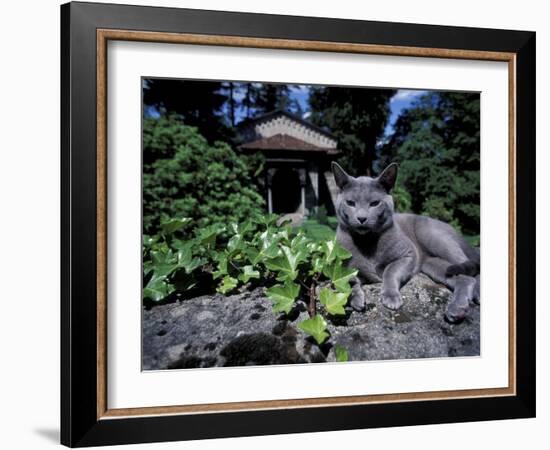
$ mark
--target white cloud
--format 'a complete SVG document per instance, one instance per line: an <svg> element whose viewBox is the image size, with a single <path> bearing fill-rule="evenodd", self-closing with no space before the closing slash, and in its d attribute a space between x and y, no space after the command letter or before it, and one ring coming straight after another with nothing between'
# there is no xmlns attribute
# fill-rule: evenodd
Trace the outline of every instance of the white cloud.
<svg viewBox="0 0 550 450"><path fill-rule="evenodd" d="M309 86L307 85L301 85L297 84L299 85L292 85L291 91L292 90L298 92L308 92L309 88Z"/></svg>
<svg viewBox="0 0 550 450"><path fill-rule="evenodd" d="M397 91L397 93L391 98L390 102L401 101L411 101L416 98L424 94L426 92L422 90L409 90L401 89Z"/></svg>
<svg viewBox="0 0 550 450"><path fill-rule="evenodd" d="M236 89L233 92L233 97L236 102L241 102L245 97L246 93L247 92Z"/></svg>

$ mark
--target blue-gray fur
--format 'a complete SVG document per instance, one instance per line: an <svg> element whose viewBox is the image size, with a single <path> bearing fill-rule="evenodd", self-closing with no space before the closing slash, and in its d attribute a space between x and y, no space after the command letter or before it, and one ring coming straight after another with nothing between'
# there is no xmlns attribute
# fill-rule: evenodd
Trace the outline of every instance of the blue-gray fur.
<svg viewBox="0 0 550 450"><path fill-rule="evenodd" d="M435 219L419 215L394 213L394 205L391 192L397 178L397 164L391 164L376 178L364 177L352 178L338 164L333 163L332 168L336 183L340 190L335 207L338 219L337 240L353 254L349 264L359 270L358 278L352 281L351 305L357 310L363 310L365 306L364 292L361 288L361 282L373 283L382 282L382 304L391 309L398 309L403 303L399 290L416 274L422 272L437 282L442 283L454 292L446 311L447 321L456 322L464 318L471 302L479 303L480 280L479 276L480 258L479 250L471 247L450 225Z"/></svg>

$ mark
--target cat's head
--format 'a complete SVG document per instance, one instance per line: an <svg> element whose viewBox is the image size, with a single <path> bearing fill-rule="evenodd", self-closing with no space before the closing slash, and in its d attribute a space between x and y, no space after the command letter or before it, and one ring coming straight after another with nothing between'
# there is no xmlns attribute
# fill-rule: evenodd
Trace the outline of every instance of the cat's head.
<svg viewBox="0 0 550 450"><path fill-rule="evenodd" d="M339 223L352 232L363 235L370 233L380 233L393 224L394 203L391 195L391 191L395 184L397 173L397 164L392 163L376 178L361 176L356 178L347 174L337 163L332 162L332 170L336 183L340 191L337 197L335 208Z"/></svg>

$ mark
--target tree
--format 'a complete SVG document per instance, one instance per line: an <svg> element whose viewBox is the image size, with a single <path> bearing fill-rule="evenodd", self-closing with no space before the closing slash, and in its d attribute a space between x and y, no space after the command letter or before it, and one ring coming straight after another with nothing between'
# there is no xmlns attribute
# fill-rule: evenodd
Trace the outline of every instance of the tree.
<svg viewBox="0 0 550 450"><path fill-rule="evenodd" d="M144 81L143 90L143 102L146 110L151 107L155 108L161 115L177 114L186 125L197 127L200 133L208 139L211 143L217 140L229 141L233 136L233 129L223 113L223 108L228 99L228 95L223 92L223 86L222 82L194 80L162 79L151 78Z"/></svg>
<svg viewBox="0 0 550 450"><path fill-rule="evenodd" d="M393 160L400 164L399 181L411 195L411 209L415 212L429 215L450 222L469 234L479 234L480 138L479 132L480 114L479 94L469 93L431 92L420 98L408 109L403 112L396 122L394 133L381 150L381 166Z"/></svg>
<svg viewBox="0 0 550 450"><path fill-rule="evenodd" d="M301 116L303 112L301 105L291 94L295 85L248 82L246 83L235 83L237 89L238 89L241 100L239 106L244 112L244 117L249 118L261 115L276 110L283 110Z"/></svg>
<svg viewBox="0 0 550 450"><path fill-rule="evenodd" d="M373 161L378 140L382 137L390 112L389 101L396 91L389 89L370 89L350 87L340 87L325 86L321 87L313 87L310 92L309 102L311 109L310 119L314 124L327 129L335 135L338 140L339 149L344 153L340 161L344 167L350 174L357 175L371 174Z"/></svg>

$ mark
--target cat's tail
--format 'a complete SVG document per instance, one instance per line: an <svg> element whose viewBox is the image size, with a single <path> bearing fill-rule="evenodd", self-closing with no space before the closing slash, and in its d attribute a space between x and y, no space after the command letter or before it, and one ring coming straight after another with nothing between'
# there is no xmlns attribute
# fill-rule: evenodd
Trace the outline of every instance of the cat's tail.
<svg viewBox="0 0 550 450"><path fill-rule="evenodd" d="M446 271L446 276L449 277L460 275L475 276L480 273L480 266L479 261L469 260L459 264L454 264L449 266Z"/></svg>

